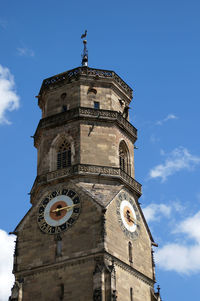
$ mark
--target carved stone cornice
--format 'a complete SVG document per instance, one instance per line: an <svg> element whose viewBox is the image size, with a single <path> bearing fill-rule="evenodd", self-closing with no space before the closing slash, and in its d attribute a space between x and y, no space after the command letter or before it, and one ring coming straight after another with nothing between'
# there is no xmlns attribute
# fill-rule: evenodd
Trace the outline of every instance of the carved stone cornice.
<svg viewBox="0 0 200 301"><path fill-rule="evenodd" d="M133 143L137 140L137 129L127 120L122 116L122 114L116 111L98 109L83 107L78 107L65 112L60 113L41 119L34 135L34 145L37 147L40 139L42 130L63 125L73 120L80 120L95 121L102 122L106 121L107 122L111 122L115 123L127 133L132 139Z"/></svg>
<svg viewBox="0 0 200 301"><path fill-rule="evenodd" d="M125 94L130 98L131 101L133 92L132 90L114 71L98 69L86 67L79 67L59 74L49 78L45 79L42 84L39 94L40 96L46 90L51 89L57 86L60 86L67 83L71 83L74 80L78 80L85 77L98 80L103 79L103 80L112 81L122 90L126 93Z"/></svg>
<svg viewBox="0 0 200 301"><path fill-rule="evenodd" d="M58 262L47 264L43 264L43 265L27 269L28 270L20 270L15 273L15 276L18 277L22 276L23 277L29 276L35 274L39 274L45 272L51 271L52 270L64 268L68 266L71 266L78 265L92 261L94 262L95 260L93 259L97 256L104 255L101 253L95 253L91 252L90 254L77 256L73 257L69 259L65 259L61 260Z"/></svg>
<svg viewBox="0 0 200 301"><path fill-rule="evenodd" d="M82 164L78 164L63 169L52 171L46 174L37 176L31 191L31 194L33 197L36 186L43 184L46 184L52 181L70 176L83 176L87 175L92 176L98 176L118 179L126 184L132 189L140 196L142 193L142 185L139 183L133 178L117 167L102 166L94 165Z"/></svg>

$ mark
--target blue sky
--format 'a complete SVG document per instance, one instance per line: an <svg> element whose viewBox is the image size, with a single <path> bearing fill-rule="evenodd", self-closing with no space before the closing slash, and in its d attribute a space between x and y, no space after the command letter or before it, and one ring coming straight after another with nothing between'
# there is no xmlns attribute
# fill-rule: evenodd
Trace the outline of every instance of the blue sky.
<svg viewBox="0 0 200 301"><path fill-rule="evenodd" d="M200 175L199 113L200 51L200 3L196 0L184 1L175 0L107 1L47 1L43 1L2 1L0 13L0 131L1 147L0 151L1 183L0 237L1 244L0 257L0 283L7 283L0 290L0 296L6 300L12 278L5 275L11 264L13 237L6 234L14 228L30 207L28 195L36 175L36 165L37 155L31 138L41 117L35 96L39 91L43 79L64 71L80 66L81 61L82 43L80 37L84 30L88 30L89 67L113 70L127 82L134 89L134 98L131 105L130 116L131 121L138 130L138 148L135 152L136 179L143 184L143 195L140 200L153 235L159 246L155 251L157 280L161 287L161 294L163 301L192 300L199 294L200 266L200 189L199 181Z"/></svg>

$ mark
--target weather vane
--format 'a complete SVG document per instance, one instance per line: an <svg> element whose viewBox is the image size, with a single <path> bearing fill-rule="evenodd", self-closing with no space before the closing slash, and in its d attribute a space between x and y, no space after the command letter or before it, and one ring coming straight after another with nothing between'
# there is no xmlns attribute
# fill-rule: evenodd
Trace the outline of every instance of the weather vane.
<svg viewBox="0 0 200 301"><path fill-rule="evenodd" d="M87 30L85 30L85 33L81 35L81 39L83 39L83 43L84 47L82 57L82 66L88 66L88 57L87 42L86 38L87 36Z"/></svg>

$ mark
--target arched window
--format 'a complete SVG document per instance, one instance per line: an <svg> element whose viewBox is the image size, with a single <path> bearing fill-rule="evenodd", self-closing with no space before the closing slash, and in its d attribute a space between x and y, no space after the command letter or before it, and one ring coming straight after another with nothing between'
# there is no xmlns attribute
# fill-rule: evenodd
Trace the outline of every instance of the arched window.
<svg viewBox="0 0 200 301"><path fill-rule="evenodd" d="M120 169L124 171L125 173L130 174L129 161L128 149L124 141L122 141L119 146L119 161Z"/></svg>
<svg viewBox="0 0 200 301"><path fill-rule="evenodd" d="M128 244L128 250L129 258L129 262L132 263L133 261L132 253L133 253L132 243L130 241Z"/></svg>
<svg viewBox="0 0 200 301"><path fill-rule="evenodd" d="M57 169L61 169L71 165L71 147L69 143L65 140L63 140L61 144L59 146L57 152Z"/></svg>

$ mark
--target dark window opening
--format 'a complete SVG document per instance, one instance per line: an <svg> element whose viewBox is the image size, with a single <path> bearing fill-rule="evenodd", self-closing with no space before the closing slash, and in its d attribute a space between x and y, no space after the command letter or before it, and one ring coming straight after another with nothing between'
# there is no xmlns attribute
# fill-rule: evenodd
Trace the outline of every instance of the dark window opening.
<svg viewBox="0 0 200 301"><path fill-rule="evenodd" d="M130 291L130 301L133 301L133 288L131 286Z"/></svg>
<svg viewBox="0 0 200 301"><path fill-rule="evenodd" d="M65 112L67 111L67 106L65 105L64 104L62 108L64 113Z"/></svg>
<svg viewBox="0 0 200 301"><path fill-rule="evenodd" d="M129 241L128 246L129 260L130 264L131 263L133 262L132 251L133 253L132 243L130 242Z"/></svg>
<svg viewBox="0 0 200 301"><path fill-rule="evenodd" d="M65 168L69 166L71 166L71 148L69 144L65 141L60 145L59 149L58 147L57 158L57 169L60 169Z"/></svg>
<svg viewBox="0 0 200 301"><path fill-rule="evenodd" d="M100 103L95 101L94 103L94 107L95 109L99 109L100 107Z"/></svg>

